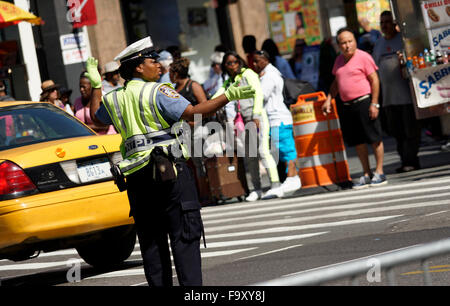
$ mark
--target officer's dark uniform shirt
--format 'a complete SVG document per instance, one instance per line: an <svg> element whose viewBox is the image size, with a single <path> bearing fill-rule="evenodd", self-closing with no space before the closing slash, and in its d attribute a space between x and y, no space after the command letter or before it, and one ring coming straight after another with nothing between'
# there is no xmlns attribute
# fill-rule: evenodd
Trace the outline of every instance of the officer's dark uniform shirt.
<svg viewBox="0 0 450 306"><path fill-rule="evenodd" d="M166 85L159 86L156 96L156 101L157 107L161 115L168 124L171 125L179 121L181 117L187 106L191 104L190 102L173 89ZM96 117L104 124L108 125L113 123L103 103L102 103L99 108L96 112ZM150 99L149 102L151 104L154 102ZM132 79L135 80L141 80L139 79Z"/></svg>

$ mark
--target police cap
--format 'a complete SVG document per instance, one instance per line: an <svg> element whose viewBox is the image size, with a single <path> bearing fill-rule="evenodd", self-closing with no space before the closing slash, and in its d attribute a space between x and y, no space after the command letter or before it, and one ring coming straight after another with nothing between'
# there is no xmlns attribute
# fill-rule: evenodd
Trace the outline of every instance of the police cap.
<svg viewBox="0 0 450 306"><path fill-rule="evenodd" d="M113 60L118 61L122 64L130 60L138 59L139 57L144 58L149 58L158 59L159 55L158 54L153 47L153 44L150 36L147 37L136 42L130 45L117 55Z"/></svg>

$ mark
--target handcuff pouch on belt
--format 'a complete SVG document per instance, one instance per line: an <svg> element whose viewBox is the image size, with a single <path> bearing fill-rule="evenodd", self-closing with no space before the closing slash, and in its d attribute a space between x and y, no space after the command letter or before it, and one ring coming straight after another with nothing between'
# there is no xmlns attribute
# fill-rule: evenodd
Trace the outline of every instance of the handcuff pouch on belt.
<svg viewBox="0 0 450 306"><path fill-rule="evenodd" d="M114 182L117 186L120 192L127 190L127 186L126 184L125 177L122 173L119 167L111 162L111 166L110 170L114 180Z"/></svg>
<svg viewBox="0 0 450 306"><path fill-rule="evenodd" d="M177 174L175 168L175 161L170 152L165 153L162 147L155 147L151 153L151 162L153 169L153 177L156 182L164 182L173 181L177 178Z"/></svg>

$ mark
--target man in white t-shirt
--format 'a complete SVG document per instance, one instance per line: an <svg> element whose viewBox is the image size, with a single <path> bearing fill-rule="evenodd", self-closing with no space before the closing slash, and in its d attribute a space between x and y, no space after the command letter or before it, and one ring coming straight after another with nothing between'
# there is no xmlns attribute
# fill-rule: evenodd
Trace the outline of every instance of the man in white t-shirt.
<svg viewBox="0 0 450 306"><path fill-rule="evenodd" d="M284 193L292 192L301 188L301 181L297 173L295 162L297 155L293 133L293 120L290 112L284 102L282 93L284 84L280 71L269 62L269 54L265 51L255 51L254 56L254 63L255 71L259 74L264 98L264 107L267 113L271 130L272 143L275 144L276 148L279 152L280 161L287 163L287 177L285 181L280 187Z"/></svg>
<svg viewBox="0 0 450 306"><path fill-rule="evenodd" d="M379 69L379 73L382 91L382 106L386 116L387 122L388 133L395 137L397 144L397 150L401 160L401 167L396 170L398 172L406 172L415 170L420 168L420 164L418 156L421 129L419 123L416 119L413 104L413 100L409 86L408 81L402 77L401 68L397 52L404 49L402 41L401 34L396 31L392 13L389 11L384 11L380 17L380 25L384 36L376 42L372 55Z"/></svg>

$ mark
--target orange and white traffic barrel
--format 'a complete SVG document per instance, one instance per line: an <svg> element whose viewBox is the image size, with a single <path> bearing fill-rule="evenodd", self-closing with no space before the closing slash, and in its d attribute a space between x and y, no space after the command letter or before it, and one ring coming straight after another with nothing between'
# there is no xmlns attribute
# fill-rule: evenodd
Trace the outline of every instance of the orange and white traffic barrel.
<svg viewBox="0 0 450 306"><path fill-rule="evenodd" d="M296 103L290 106L290 108L293 118L293 130L297 153L297 166L300 168L299 173L303 188L331 185L338 183L346 183L351 181L343 138L336 106L335 100L332 100L332 112L324 116L321 108L326 99L325 92L317 92L312 94L300 95Z"/></svg>

